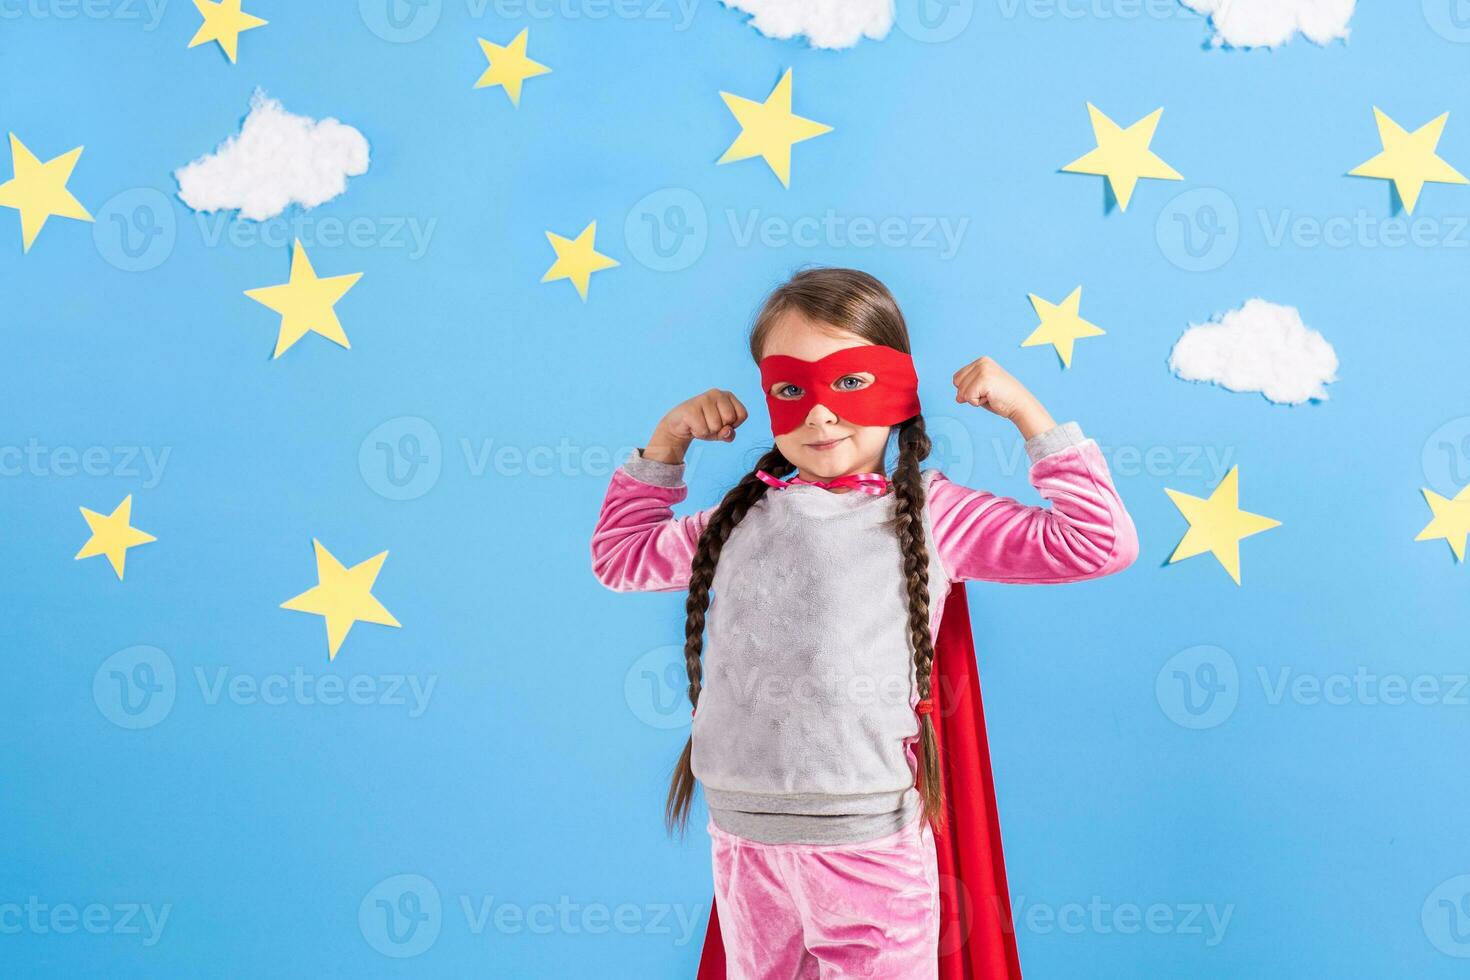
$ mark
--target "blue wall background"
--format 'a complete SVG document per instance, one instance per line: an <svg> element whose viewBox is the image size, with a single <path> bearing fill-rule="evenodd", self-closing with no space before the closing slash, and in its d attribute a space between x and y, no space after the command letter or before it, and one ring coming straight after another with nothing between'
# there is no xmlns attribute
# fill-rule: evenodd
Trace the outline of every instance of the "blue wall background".
<svg viewBox="0 0 1470 980"><path fill-rule="evenodd" d="M1470 847L1465 816L1467 574L1443 544L1411 540L1429 518L1419 487L1451 493L1470 478L1465 369L1469 189L1431 185L1419 205L1420 242L1388 244L1389 186L1342 175L1378 151L1373 104L1411 128L1452 109L1440 153L1470 168L1470 52L1445 3L1362 5L1350 45L1212 52L1199 17L1161 4L962 4L947 41L902 32L834 54L765 38L709 0L692 12L647 0L600 19L591 0L538 8L432 2L419 40L380 36L382 2L249 3L271 26L244 35L236 67L214 47L186 50L199 16L177 0L154 22L142 6L25 0L0 17L0 123L45 159L86 144L70 188L99 218L94 226L54 218L25 257L14 212L0 211L3 442L47 459L0 478L0 585L5 614L0 855L0 972L10 976L691 976L710 899L706 839L665 840L659 802L687 720L668 646L680 637L680 596L617 597L592 581L586 544L611 463L675 402L711 385L734 388L757 412L737 441L694 457L691 502L709 504L760 451L765 424L742 334L764 290L804 262L855 264L887 280L910 316L945 470L971 484L1028 496L1014 435L987 414L946 404L950 372L989 353L1105 444L1144 543L1138 565L1118 578L1064 588L972 587L1023 965L1032 977L1461 977L1470 943ZM328 206L259 226L188 212L170 174L236 130L257 85L299 114L341 117L372 141L373 168ZM1338 348L1342 374L1328 402L1292 409L1171 378L1164 361L1181 330L1257 295L1294 306ZM338 307L352 351L311 336L272 362L276 319L241 292L285 280L291 233L301 233L320 274L366 273ZM1105 213L1102 180L1055 172L1092 146L1085 101L1125 124L1165 106L1154 148L1188 180L1142 183L1128 213ZM789 192L759 162L713 165L738 130L717 92L760 98L794 65L797 111L836 129L797 148ZM404 628L358 625L330 664L320 619L277 608L314 583L313 536L349 565L390 550L375 592ZM1162 488L1204 495L1236 463L1244 506L1285 523L1243 544L1243 588L1208 557L1164 566L1186 527ZM1064 373L1049 349L1018 349L1034 324L1026 293L1058 300L1082 283L1083 313L1106 329ZM131 492L135 524L159 539L131 552L122 584L100 560L72 561L87 534L77 507L108 511ZM141 644L140 657L176 678L145 729L127 730L103 661ZM497 90L471 90L484 64L476 36L504 43L522 27L553 74L528 81L519 111ZM790 222L898 218L906 244L860 248L827 231L807 246L747 239L749 221ZM567 283L538 284L553 258L544 231L571 236L595 218L599 248L623 264L595 276L586 306ZM1332 700L1278 690L1282 678L1327 684L1363 672L1435 685L1436 694L1395 704L1369 681ZM166 230L131 273L116 223L143 204ZM694 232L664 272L647 232L681 202ZM1283 222L1354 221L1364 219L1337 247L1275 230ZM368 704L323 704L314 685L323 677L356 678ZM73 474L55 448L107 448L106 475ZM275 705L217 684L297 684ZM358 244L335 242L331 219L366 221ZM1176 681L1216 668L1216 701ZM965 227L953 253L923 227ZM160 932L129 906L169 912Z"/></svg>

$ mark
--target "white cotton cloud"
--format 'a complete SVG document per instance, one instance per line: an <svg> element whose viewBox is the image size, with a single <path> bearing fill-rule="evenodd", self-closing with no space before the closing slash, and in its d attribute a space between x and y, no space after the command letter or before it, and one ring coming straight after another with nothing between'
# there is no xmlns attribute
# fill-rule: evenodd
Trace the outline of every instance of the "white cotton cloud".
<svg viewBox="0 0 1470 980"><path fill-rule="evenodd" d="M1274 403L1295 404L1328 398L1324 385L1337 379L1338 358L1332 345L1318 332L1304 324L1297 309L1256 298L1206 324L1191 325L1175 344L1169 360L1170 369L1183 380L1215 383L1237 392L1259 392Z"/></svg>
<svg viewBox="0 0 1470 980"><path fill-rule="evenodd" d="M894 20L893 0L721 0L725 5L751 14L750 24L765 35L783 40L805 34L812 47L834 49L853 47L864 36L877 40L884 38L890 31Z"/></svg>
<svg viewBox="0 0 1470 980"><path fill-rule="evenodd" d="M1180 0L1185 6L1209 17L1215 33L1211 43L1241 48L1282 46L1299 32L1316 44L1324 45L1334 40L1347 38L1356 0Z"/></svg>
<svg viewBox="0 0 1470 980"><path fill-rule="evenodd" d="M238 210L242 217L260 222L275 217L294 204L310 209L345 193L347 177L363 175L369 168L369 143L358 130L331 117L320 121L287 112L280 103L257 90L251 101L250 111L239 133L226 139L213 153L201 157L174 172L180 187L179 196L190 208L200 211Z"/></svg>

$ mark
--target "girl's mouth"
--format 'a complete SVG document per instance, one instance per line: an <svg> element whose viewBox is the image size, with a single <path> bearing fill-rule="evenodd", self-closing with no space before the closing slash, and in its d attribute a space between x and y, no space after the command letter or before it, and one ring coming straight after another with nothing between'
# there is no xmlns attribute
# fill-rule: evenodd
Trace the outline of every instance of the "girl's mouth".
<svg viewBox="0 0 1470 980"><path fill-rule="evenodd" d="M846 436L819 442L806 443L806 448L812 450L820 452L831 450L846 440Z"/></svg>

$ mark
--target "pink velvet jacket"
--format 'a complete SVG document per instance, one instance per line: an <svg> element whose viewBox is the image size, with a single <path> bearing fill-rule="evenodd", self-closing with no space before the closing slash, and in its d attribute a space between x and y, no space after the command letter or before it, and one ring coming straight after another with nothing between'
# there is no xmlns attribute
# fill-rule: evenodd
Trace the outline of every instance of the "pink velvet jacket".
<svg viewBox="0 0 1470 980"><path fill-rule="evenodd" d="M960 486L936 473L931 480L927 501L939 558L950 580L1032 584L1065 583L1104 576L1128 567L1138 555L1136 530L1114 486L1105 461L1096 443L1067 425L1076 435L1031 464L1030 481L1050 507L1026 505L1010 498ZM667 591L687 588L694 552L713 509L675 518L672 507L686 499L681 468L639 459L630 462L645 479L638 479L624 466L614 472L591 541L593 571L600 583L615 591Z"/></svg>

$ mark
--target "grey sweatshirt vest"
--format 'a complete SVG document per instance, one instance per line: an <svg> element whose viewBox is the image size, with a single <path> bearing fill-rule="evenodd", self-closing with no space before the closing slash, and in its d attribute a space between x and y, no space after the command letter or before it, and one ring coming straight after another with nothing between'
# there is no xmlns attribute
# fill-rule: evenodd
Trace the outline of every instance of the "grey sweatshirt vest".
<svg viewBox="0 0 1470 980"><path fill-rule="evenodd" d="M693 724L693 770L702 785L717 827L770 842L864 840L898 828L917 810L914 777L905 745L918 734L902 548L892 525L894 497L798 486L769 492L749 512L727 540L713 580L704 657L704 682ZM949 585L938 556L926 508L924 528L928 544L932 631Z"/></svg>

